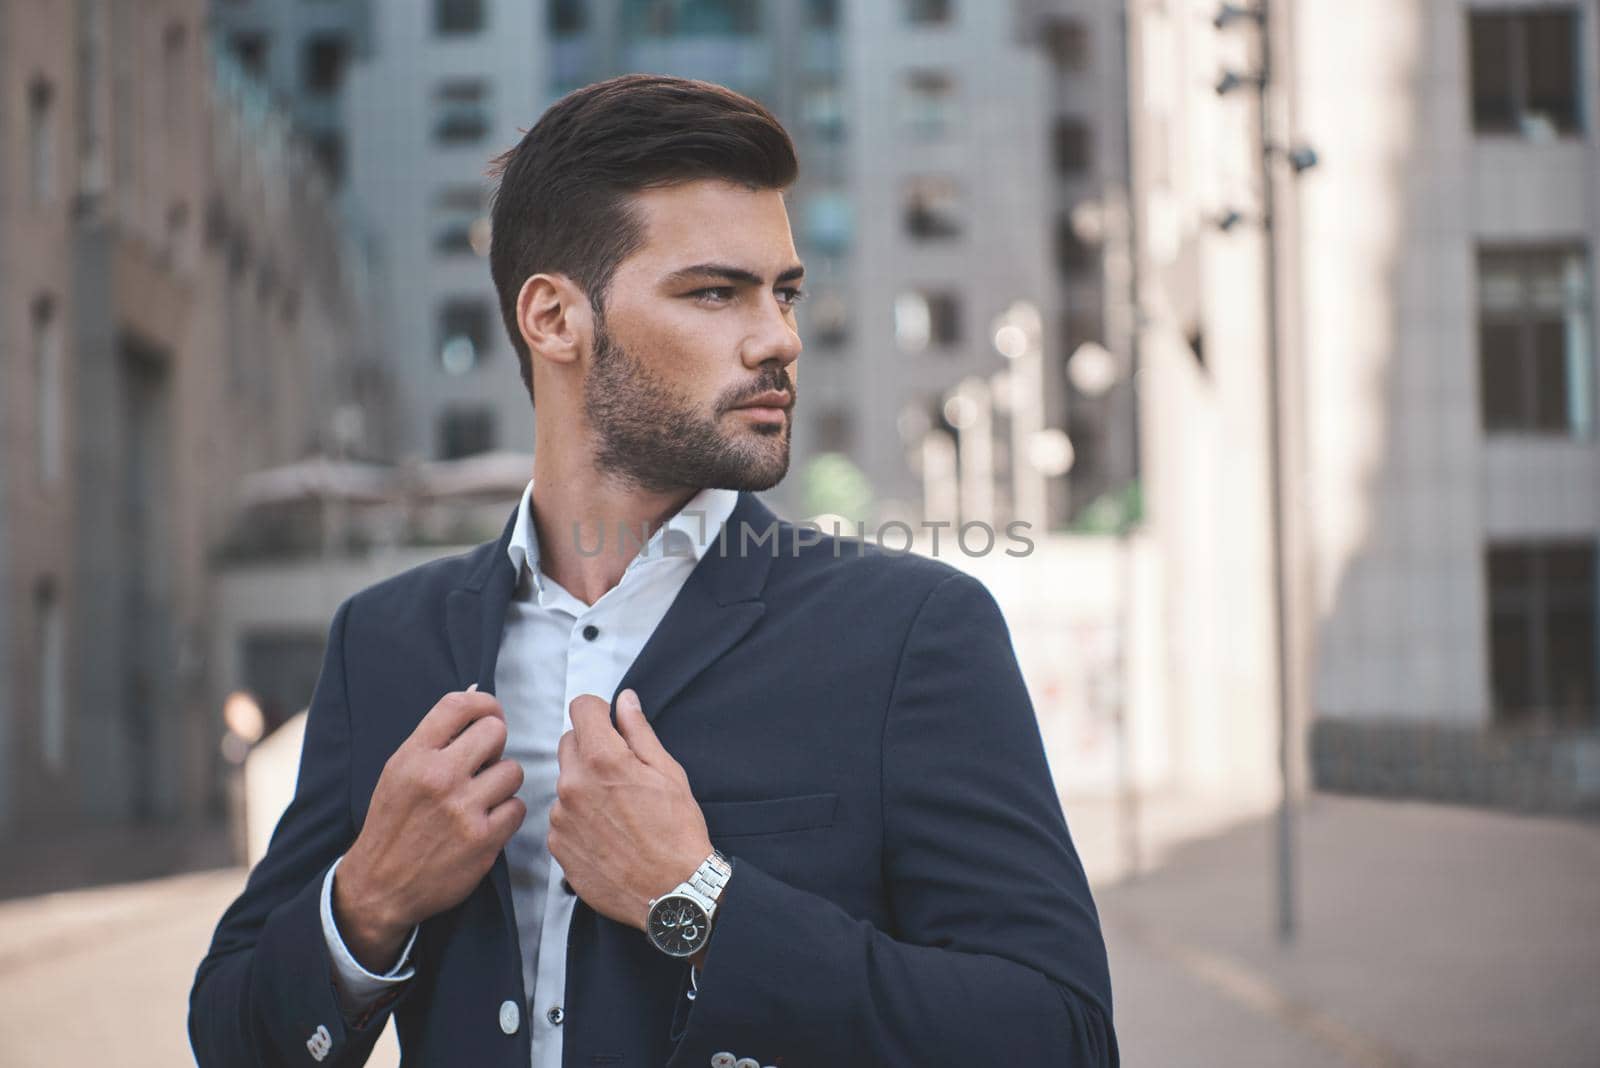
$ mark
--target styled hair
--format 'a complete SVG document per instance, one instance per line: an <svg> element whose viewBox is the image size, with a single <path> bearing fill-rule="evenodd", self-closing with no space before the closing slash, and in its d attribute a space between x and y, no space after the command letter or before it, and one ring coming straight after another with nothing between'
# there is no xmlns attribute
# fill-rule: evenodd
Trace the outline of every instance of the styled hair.
<svg viewBox="0 0 1600 1068"><path fill-rule="evenodd" d="M628 198L636 192L711 177L756 189L786 189L799 171L792 140L774 115L759 102L710 82L658 75L631 74L592 84L567 94L550 107L516 145L493 159L488 174L499 179L492 201L490 265L504 323L514 346L530 399L533 393L532 360L517 323L517 298L525 279L540 272L564 273L585 293L600 318L616 267L644 243L644 225Z"/></svg>

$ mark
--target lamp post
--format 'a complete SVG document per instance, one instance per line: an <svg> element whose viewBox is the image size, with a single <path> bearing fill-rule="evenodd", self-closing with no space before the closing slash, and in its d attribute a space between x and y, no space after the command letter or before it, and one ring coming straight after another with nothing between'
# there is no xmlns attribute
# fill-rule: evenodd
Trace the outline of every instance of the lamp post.
<svg viewBox="0 0 1600 1068"><path fill-rule="evenodd" d="M1011 364L1007 378L1011 433L1012 517L1026 522L1030 530L1041 531L1047 526L1045 475L1030 459L1037 447L1035 441L1044 424L1043 402L1044 386L1043 375L1042 322L1038 307L1029 301L1017 300L994 320L992 340L995 348Z"/></svg>
<svg viewBox="0 0 1600 1068"><path fill-rule="evenodd" d="M1273 75L1269 0L1258 0L1252 9L1225 2L1212 20L1219 32L1238 22L1255 22L1259 38L1258 71L1252 75L1226 70L1214 87L1220 97L1247 86L1255 90L1259 135L1260 225L1263 243L1265 291L1265 342L1267 378L1268 500L1270 519L1278 715L1279 802L1276 826L1276 877L1277 933L1281 941L1291 941L1296 930L1296 910L1291 746L1293 739L1288 575L1286 557L1286 520L1283 502L1283 448L1278 251L1276 239L1275 158L1282 154L1297 176L1317 164L1316 152L1302 145L1286 151L1272 139L1270 97ZM1227 231L1244 219L1240 212L1230 210L1218 222L1219 228Z"/></svg>

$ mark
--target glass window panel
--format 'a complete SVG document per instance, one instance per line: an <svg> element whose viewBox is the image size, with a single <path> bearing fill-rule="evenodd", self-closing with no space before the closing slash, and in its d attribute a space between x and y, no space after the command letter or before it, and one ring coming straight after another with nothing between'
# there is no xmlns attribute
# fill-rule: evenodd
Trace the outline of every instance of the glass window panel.
<svg viewBox="0 0 1600 1068"><path fill-rule="evenodd" d="M1480 326L1480 382L1482 415L1485 428L1491 430L1510 429L1520 425L1523 408L1518 342L1521 332L1515 324L1487 323Z"/></svg>
<svg viewBox="0 0 1600 1068"><path fill-rule="evenodd" d="M1533 385L1534 423L1541 430L1560 431L1567 429L1569 413L1568 366L1566 347L1566 330L1563 322L1539 322L1533 327L1534 351Z"/></svg>
<svg viewBox="0 0 1600 1068"><path fill-rule="evenodd" d="M1594 604L1592 595L1588 603L1580 607L1554 610L1549 615L1547 628L1548 640L1545 669L1548 681L1548 701L1558 722L1568 725L1587 724L1595 719L1597 654Z"/></svg>
<svg viewBox="0 0 1600 1068"><path fill-rule="evenodd" d="M1511 16L1500 14L1473 14L1470 21L1470 53L1474 126L1479 132L1512 132L1517 127L1517 110L1512 79Z"/></svg>
<svg viewBox="0 0 1600 1068"><path fill-rule="evenodd" d="M1575 16L1567 12L1532 13L1523 17L1526 54L1525 67L1528 79L1526 108L1532 118L1549 122L1562 133L1576 133L1579 127L1578 39Z"/></svg>
<svg viewBox="0 0 1600 1068"><path fill-rule="evenodd" d="M1531 635L1528 617L1520 612L1494 610L1491 617L1490 630L1491 687L1497 721L1514 722L1529 717L1534 705L1533 676L1530 654Z"/></svg>

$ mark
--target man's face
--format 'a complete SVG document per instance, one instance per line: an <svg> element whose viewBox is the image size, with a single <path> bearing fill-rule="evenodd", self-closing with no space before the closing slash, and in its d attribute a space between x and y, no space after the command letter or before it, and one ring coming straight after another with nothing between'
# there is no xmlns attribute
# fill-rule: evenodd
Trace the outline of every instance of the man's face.
<svg viewBox="0 0 1600 1068"><path fill-rule="evenodd" d="M788 470L799 339L793 315L803 270L795 253L782 194L709 179L634 194L634 203L645 230L645 246L618 265L601 316L596 316L594 351L584 387L585 413L595 440L597 468L654 492L710 487L761 491L778 483ZM777 407L748 407L761 398Z"/></svg>

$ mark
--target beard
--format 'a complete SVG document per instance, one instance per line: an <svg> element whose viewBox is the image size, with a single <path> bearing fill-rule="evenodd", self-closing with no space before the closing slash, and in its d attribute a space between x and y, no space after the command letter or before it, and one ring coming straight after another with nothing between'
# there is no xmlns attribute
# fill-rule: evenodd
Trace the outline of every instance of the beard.
<svg viewBox="0 0 1600 1068"><path fill-rule="evenodd" d="M723 414L761 392L781 389L797 399L796 387L784 369L764 365L756 382L718 399L711 416L704 415L690 400L653 372L612 338L597 312L593 358L584 386L584 411L595 440L595 467L601 472L650 492L668 492L686 487L760 491L773 487L787 474L790 458L790 417L780 425L745 422L741 416L724 423Z"/></svg>

